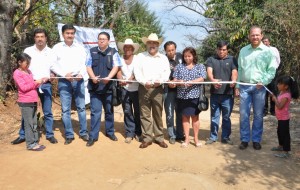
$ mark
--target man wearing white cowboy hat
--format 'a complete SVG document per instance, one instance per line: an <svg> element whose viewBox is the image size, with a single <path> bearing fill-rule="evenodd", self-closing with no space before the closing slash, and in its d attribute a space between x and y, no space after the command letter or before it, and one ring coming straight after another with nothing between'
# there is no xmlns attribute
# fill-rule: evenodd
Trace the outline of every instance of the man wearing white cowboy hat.
<svg viewBox="0 0 300 190"><path fill-rule="evenodd" d="M170 73L169 62L166 56L158 52L158 48L164 39L158 38L157 34L153 33L146 37L142 38L143 43L146 44L147 51L142 53L138 54L138 64L135 65L134 70L134 74L137 81L141 84L138 91L139 93L139 99L141 115L142 132L143 136L143 141L139 148L146 148L152 144L154 133L154 142L158 144L161 148L168 148L167 144L164 142L163 129L162 115L163 103L163 95L164 91L162 85L163 82L168 81ZM151 111L152 111L153 122L151 118Z"/></svg>
<svg viewBox="0 0 300 190"><path fill-rule="evenodd" d="M121 80L120 84L122 87L122 106L124 113L124 121L126 140L125 138L125 143L130 143L135 136L137 140L140 141L142 132L141 130L140 113L139 101L138 92L139 83L135 82L122 82ZM131 81L135 79L133 72L134 66L137 62L137 56L133 55L139 50L139 44L133 42L132 39L126 39L124 43L120 42L117 44L119 51L123 53L123 57L121 59L122 66L117 75L117 79L123 79Z"/></svg>

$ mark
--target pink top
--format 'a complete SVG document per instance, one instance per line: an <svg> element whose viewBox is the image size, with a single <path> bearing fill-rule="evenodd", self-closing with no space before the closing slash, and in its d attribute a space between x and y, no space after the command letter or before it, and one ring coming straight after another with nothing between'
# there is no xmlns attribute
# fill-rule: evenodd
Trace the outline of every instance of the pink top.
<svg viewBox="0 0 300 190"><path fill-rule="evenodd" d="M284 92L286 93L280 94L279 94L278 98L277 96L278 102L281 102L283 98L287 98L288 100L285 105L284 105L282 109L278 109L275 105L275 112L277 120L286 120L290 119L290 115L289 110L291 99L291 94L288 92Z"/></svg>
<svg viewBox="0 0 300 190"><path fill-rule="evenodd" d="M18 88L18 102L25 103L30 103L37 102L38 100L37 87L38 89L39 84L36 84L34 81L33 76L30 70L29 69L29 73L26 73L18 69L16 69L13 74L13 77L15 81Z"/></svg>

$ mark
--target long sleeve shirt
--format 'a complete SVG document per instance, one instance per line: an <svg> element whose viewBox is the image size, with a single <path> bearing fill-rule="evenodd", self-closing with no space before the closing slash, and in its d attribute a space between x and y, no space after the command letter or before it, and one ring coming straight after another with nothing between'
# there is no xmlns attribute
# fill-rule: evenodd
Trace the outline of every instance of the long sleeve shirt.
<svg viewBox="0 0 300 190"><path fill-rule="evenodd" d="M252 48L251 44L248 45L242 48L239 55L238 62L238 82L243 82L255 84L258 83L263 83L261 84L266 85L271 82L275 75L277 66L275 57L271 49L263 44L262 42L257 48ZM239 86L240 85L235 86L238 88Z"/></svg>
<svg viewBox="0 0 300 190"><path fill-rule="evenodd" d="M66 74L71 73L72 75L76 75L81 74L83 77L86 73L86 64L85 66L86 58L87 54L84 48L79 44L75 42L70 46L66 45L65 42L60 42L53 47L53 50L56 56L56 61L52 69L53 72L60 76L66 76Z"/></svg>
<svg viewBox="0 0 300 190"><path fill-rule="evenodd" d="M280 58L280 54L277 48L272 46L270 46L270 47L274 54L276 59L277 67L278 68L280 64L281 60Z"/></svg>
<svg viewBox="0 0 300 190"><path fill-rule="evenodd" d="M45 77L46 78L50 78L51 67L52 68L53 66L56 58L54 53L51 48L50 48L46 46L41 52L39 49L38 50L34 44L33 46L29 47L24 50L24 53L27 53L31 58L30 67L29 65L29 70L31 70L34 79L37 80Z"/></svg>
<svg viewBox="0 0 300 190"><path fill-rule="evenodd" d="M13 77L16 84L18 88L18 99L17 101L21 103L33 103L38 101L38 98L37 89L39 85L40 84L35 83L31 71L28 72L30 73L26 73L17 69L16 69L13 74Z"/></svg>
<svg viewBox="0 0 300 190"><path fill-rule="evenodd" d="M168 58L164 55L160 53L157 53L157 54L153 56L151 55L147 52L142 52L144 53L139 53L137 56L137 61L134 67L134 74L136 79L140 84L145 85L147 81L148 82L153 82L157 81L162 82L168 81L170 74L170 68Z"/></svg>

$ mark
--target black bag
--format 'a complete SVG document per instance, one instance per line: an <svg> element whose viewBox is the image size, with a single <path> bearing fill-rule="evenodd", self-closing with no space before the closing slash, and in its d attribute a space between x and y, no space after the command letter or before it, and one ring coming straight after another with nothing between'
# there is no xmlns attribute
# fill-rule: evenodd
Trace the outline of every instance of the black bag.
<svg viewBox="0 0 300 190"><path fill-rule="evenodd" d="M119 106L122 102L122 88L120 85L119 86L117 81L112 81L112 105L115 106Z"/></svg>
<svg viewBox="0 0 300 190"><path fill-rule="evenodd" d="M207 111L209 106L209 101L207 97L205 95L205 86L203 85L201 85L200 90L200 94L198 104L198 109L201 111Z"/></svg>

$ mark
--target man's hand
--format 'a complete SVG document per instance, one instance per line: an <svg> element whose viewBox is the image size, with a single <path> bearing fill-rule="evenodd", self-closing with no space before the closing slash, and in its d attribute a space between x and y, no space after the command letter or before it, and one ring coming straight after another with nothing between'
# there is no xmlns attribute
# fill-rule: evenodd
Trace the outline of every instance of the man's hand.
<svg viewBox="0 0 300 190"><path fill-rule="evenodd" d="M76 75L76 76L75 80L78 81L82 80L83 78L84 77L80 74Z"/></svg>
<svg viewBox="0 0 300 190"><path fill-rule="evenodd" d="M45 77L41 79L42 81L42 83L47 83L45 82L49 81L49 78Z"/></svg>
<svg viewBox="0 0 300 190"><path fill-rule="evenodd" d="M119 81L119 85L122 86L126 86L128 83L125 81Z"/></svg>
<svg viewBox="0 0 300 190"><path fill-rule="evenodd" d="M96 84L100 82L100 81L99 77L101 76L96 76L91 79L94 84Z"/></svg>
<svg viewBox="0 0 300 190"><path fill-rule="evenodd" d="M218 89L222 87L222 84L220 83L215 83L217 84L213 84L215 89ZM219 82L222 80L220 79L213 79L212 82Z"/></svg>
<svg viewBox="0 0 300 190"><path fill-rule="evenodd" d="M168 87L171 88L176 88L176 83L168 83ZM167 82L171 82L173 81L169 81Z"/></svg>
<svg viewBox="0 0 300 190"><path fill-rule="evenodd" d="M150 82L146 82L145 85L144 85L147 90L148 90L153 87L155 86Z"/></svg>
<svg viewBox="0 0 300 190"><path fill-rule="evenodd" d="M263 87L263 84L259 82L259 83L256 84L256 88L259 89Z"/></svg>
<svg viewBox="0 0 300 190"><path fill-rule="evenodd" d="M67 73L65 76L65 77L68 81L73 82L74 80L73 75L72 77L72 73Z"/></svg>
<svg viewBox="0 0 300 190"><path fill-rule="evenodd" d="M49 81L51 82L55 79L53 77L57 76L54 74L56 73L51 72L50 74L50 78Z"/></svg>
<svg viewBox="0 0 300 190"><path fill-rule="evenodd" d="M103 82L101 83L107 84L110 80L109 79L111 78L106 77L101 80Z"/></svg>
<svg viewBox="0 0 300 190"><path fill-rule="evenodd" d="M240 94L239 88L236 88L235 91L235 96L239 96Z"/></svg>
<svg viewBox="0 0 300 190"><path fill-rule="evenodd" d="M154 87L157 87L161 85L160 81L156 80L154 83Z"/></svg>
<svg viewBox="0 0 300 190"><path fill-rule="evenodd" d="M232 83L230 85L231 88L234 88L236 84L236 81L234 80L232 80Z"/></svg>

